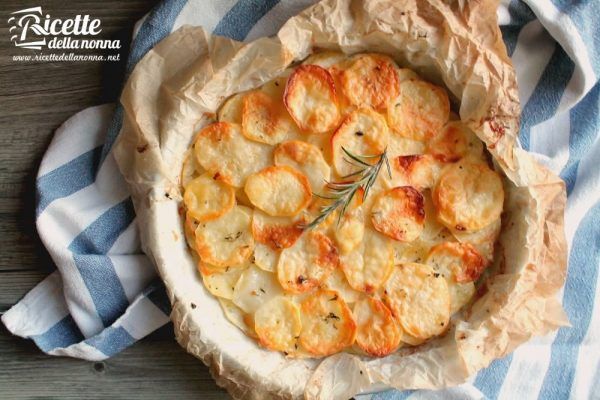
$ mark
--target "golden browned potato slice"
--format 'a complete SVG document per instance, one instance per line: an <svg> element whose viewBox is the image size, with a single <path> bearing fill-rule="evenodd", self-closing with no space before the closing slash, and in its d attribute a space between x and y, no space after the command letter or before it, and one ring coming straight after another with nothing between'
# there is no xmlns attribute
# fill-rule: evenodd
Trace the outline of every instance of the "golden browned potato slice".
<svg viewBox="0 0 600 400"><path fill-rule="evenodd" d="M184 232L187 244L192 250L196 250L196 244L195 231L199 223L197 220L189 215L189 213L186 213L186 219L184 225Z"/></svg>
<svg viewBox="0 0 600 400"><path fill-rule="evenodd" d="M426 227L421 235L421 237L412 242L403 242L393 241L394 251L394 265L413 262L418 263L423 263L426 259L430 249L434 246L449 241L456 241L456 240L447 228L443 227L435 236L426 236Z"/></svg>
<svg viewBox="0 0 600 400"><path fill-rule="evenodd" d="M305 65L316 65L327 69L337 64L345 61L347 56L343 53L334 51L320 51L309 56L302 64Z"/></svg>
<svg viewBox="0 0 600 400"><path fill-rule="evenodd" d="M261 345L271 350L280 351L287 353L291 353L298 349L297 338L299 337L302 327L299 307L294 303L283 296L277 296L261 306L256 312L254 318L256 335L257 333Z"/></svg>
<svg viewBox="0 0 600 400"><path fill-rule="evenodd" d="M389 134L387 125L384 118L379 114L369 109L362 109L352 112L347 116L331 138L333 161L334 167L339 176L343 177L357 171L357 167L348 162L349 158L342 149L343 148L356 155L376 155L381 154L386 150Z"/></svg>
<svg viewBox="0 0 600 400"><path fill-rule="evenodd" d="M390 128L399 135L411 139L424 141L430 139L439 133L448 120L449 116L449 100L446 91L442 88L436 86L424 81L416 79L410 79L400 83L400 91L398 97L393 100L389 105L387 115Z"/></svg>
<svg viewBox="0 0 600 400"><path fill-rule="evenodd" d="M335 87L333 79L329 72L325 69L316 65L302 65L297 68L288 79L284 96L284 103L289 113L302 130L313 133L322 133L333 130L337 125L340 118L340 113L338 109Z"/></svg>
<svg viewBox="0 0 600 400"><path fill-rule="evenodd" d="M472 244L485 259L491 262L493 258L495 242L499 235L501 230L501 219L498 219L489 225L479 230L473 231L467 231L451 230L452 234L459 242Z"/></svg>
<svg viewBox="0 0 600 400"><path fill-rule="evenodd" d="M431 250L428 257L427 263L440 272L446 277L451 276L454 281L460 283L472 282L477 280L487 265L486 261L479 253L474 246L468 243L452 242L447 242L435 246Z"/></svg>
<svg viewBox="0 0 600 400"><path fill-rule="evenodd" d="M399 68L399 66L396 70L398 77L399 83L400 83L406 80L413 79L419 79L419 77L417 73L410 69L406 68Z"/></svg>
<svg viewBox="0 0 600 400"><path fill-rule="evenodd" d="M318 286L325 281L332 271L338 267L339 263L339 259L338 252L332 241L327 236L320 232L314 231L307 231L293 246L283 250L280 255L277 267L277 273L278 279L282 287L287 291L293 293L301 293L312 289Z"/></svg>
<svg viewBox="0 0 600 400"><path fill-rule="evenodd" d="M220 267L225 267L244 263L249 258L252 253L254 245L254 240L251 231L251 222L252 210L242 206L234 206L232 209L218 219L200 223L195 230L197 251L202 261Z"/></svg>
<svg viewBox="0 0 600 400"><path fill-rule="evenodd" d="M350 309L337 292L329 290L320 290L302 302L301 307L302 329L300 336L300 344L310 353L317 356L326 356L337 352L352 345L355 339L356 331L356 324L354 320Z"/></svg>
<svg viewBox="0 0 600 400"><path fill-rule="evenodd" d="M420 141L405 138L395 134L390 134L388 140L387 154L390 161L397 158L399 156L408 156L424 154L426 149L425 143Z"/></svg>
<svg viewBox="0 0 600 400"><path fill-rule="evenodd" d="M255 312L264 304L276 297L283 295L283 292L274 274L263 270L251 264L250 267L244 270L237 282L234 289L232 301L246 313L251 314Z"/></svg>
<svg viewBox="0 0 600 400"><path fill-rule="evenodd" d="M268 246L274 250L278 250L292 246L304 231L301 226L304 221L287 217L273 217L255 209L253 217L252 228L253 237L258 242Z"/></svg>
<svg viewBox="0 0 600 400"><path fill-rule="evenodd" d="M288 141L282 143L274 149L274 161L275 165L280 166L286 165L295 168L306 176L310 183L312 191L319 192L330 178L331 169L318 148L311 144L301 141Z"/></svg>
<svg viewBox="0 0 600 400"><path fill-rule="evenodd" d="M366 228L362 242L352 251L340 257L341 267L351 287L358 291L369 293L374 293L384 283L390 272L393 266L393 253L392 240L371 229Z"/></svg>
<svg viewBox="0 0 600 400"><path fill-rule="evenodd" d="M254 324L252 315L246 313L237 306L230 300L225 299L221 298L217 298L224 312L225 316L232 324L236 326L241 330L247 335L254 338L258 338L253 328Z"/></svg>
<svg viewBox="0 0 600 400"><path fill-rule="evenodd" d="M484 164L462 161L445 167L432 193L432 198L437 211L438 220L451 229L462 231L470 231L482 229L498 219L503 209L504 193L502 181L499 175Z"/></svg>
<svg viewBox="0 0 600 400"><path fill-rule="evenodd" d="M441 171L441 165L432 156L425 154L420 155L414 155L398 156L391 161L392 169L393 183L397 186L412 186L420 190L432 188L437 180Z"/></svg>
<svg viewBox="0 0 600 400"><path fill-rule="evenodd" d="M445 278L448 284L450 294L451 310L451 314L457 311L471 299L475 292L475 287L473 281L477 280L480 275L486 266L486 262L472 245L454 242L447 242L438 245L432 248L427 258L426 263Z"/></svg>
<svg viewBox="0 0 600 400"><path fill-rule="evenodd" d="M329 276L325 281L324 287L330 290L336 291L342 298L346 303L353 303L361 297L362 293L355 290L350 286L342 270L337 267Z"/></svg>
<svg viewBox="0 0 600 400"><path fill-rule="evenodd" d="M371 212L371 220L373 225L376 230L395 240L409 242L414 240L419 237L423 229L425 216L424 205L424 199L420 192L411 186L403 186L394 188L379 194L372 207Z"/></svg>
<svg viewBox="0 0 600 400"><path fill-rule="evenodd" d="M264 244L257 242L255 245L253 257L254 257L254 264L263 270L270 272L276 272L277 263L279 258L279 252L274 250L270 247Z"/></svg>
<svg viewBox="0 0 600 400"><path fill-rule="evenodd" d="M476 160L481 160L483 151L483 144L479 138L465 125L461 121L448 122L441 132L430 140L427 147L427 152L439 161L446 162L455 162L464 157L469 156Z"/></svg>
<svg viewBox="0 0 600 400"><path fill-rule="evenodd" d="M398 319L405 332L418 339L426 339L443 333L448 328L450 313L450 297L447 283L445 279L428 265L413 263L406 263L396 267L384 287L384 300Z"/></svg>
<svg viewBox="0 0 600 400"><path fill-rule="evenodd" d="M399 78L397 72L397 66L389 57L373 54L362 54L353 59L347 69L342 72L341 77L342 90L351 103L358 107L368 107L380 110L384 110L392 100L398 96L398 88Z"/></svg>
<svg viewBox="0 0 600 400"><path fill-rule="evenodd" d="M419 339L412 336L404 332L402 336L402 342L412 346L418 346L422 344L427 340L425 339Z"/></svg>
<svg viewBox="0 0 600 400"><path fill-rule="evenodd" d="M242 187L246 179L249 175L262 169L270 164L272 150L270 146L249 140L241 134L240 126L226 122L220 122L209 125L200 131L194 145L194 152L198 163L213 176L235 187Z"/></svg>
<svg viewBox="0 0 600 400"><path fill-rule="evenodd" d="M334 231L336 242L342 254L347 254L356 248L360 243L363 240L365 228L364 212L362 208L359 207L352 210L347 211L342 218Z"/></svg>
<svg viewBox="0 0 600 400"><path fill-rule="evenodd" d="M190 182L201 174L205 172L203 168L198 164L192 151L187 151L184 158L180 180L182 188L185 189Z"/></svg>
<svg viewBox="0 0 600 400"><path fill-rule="evenodd" d="M259 90L263 92L280 105L283 105L284 94L285 90L286 83L289 76L293 71L292 69L289 69L284 72L284 75L274 79L264 84ZM285 118L289 118L289 114L283 108Z"/></svg>
<svg viewBox="0 0 600 400"><path fill-rule="evenodd" d="M279 143L287 138L293 124L282 105L280 104L278 99L274 99L264 92L260 90L255 90L245 95L243 99L242 116L242 132L245 137L251 140L272 145Z"/></svg>
<svg viewBox="0 0 600 400"><path fill-rule="evenodd" d="M244 270L251 264L245 263L241 265L223 268L210 265L200 261L198 264L198 270L202 276L205 287L215 296L231 300L233 297L234 288Z"/></svg>
<svg viewBox="0 0 600 400"><path fill-rule="evenodd" d="M432 243L436 241L436 237L440 234L441 231L446 229L444 225L440 223L437 219L435 207L429 190L422 191L424 202L425 217L423 229L420 236L421 240Z"/></svg>
<svg viewBox="0 0 600 400"><path fill-rule="evenodd" d="M357 325L356 343L361 349L371 356L380 357L386 356L396 350L399 346L402 335L402 330L392 315L391 311L386 307L384 303L371 297L365 297L354 304L353 314Z"/></svg>
<svg viewBox="0 0 600 400"><path fill-rule="evenodd" d="M217 118L219 122L226 122L238 124L242 124L242 116L243 100L245 93L239 93L230 97L226 100L218 111Z"/></svg>
<svg viewBox="0 0 600 400"><path fill-rule="evenodd" d="M252 204L259 209L272 216L293 216L299 213L307 207L312 198L312 194L309 182L305 175L293 168L288 166L270 166L248 177L245 187L245 191Z"/></svg>
<svg viewBox="0 0 600 400"><path fill-rule="evenodd" d="M211 175L206 173L192 180L186 187L183 198L186 207L190 216L201 222L208 221L218 218L234 207L235 203L235 193L234 188L221 181L214 179Z"/></svg>
<svg viewBox="0 0 600 400"><path fill-rule="evenodd" d="M394 254L394 265L406 263L423 263L425 260L431 246L428 242L418 239L411 242L403 242L395 241L393 242Z"/></svg>

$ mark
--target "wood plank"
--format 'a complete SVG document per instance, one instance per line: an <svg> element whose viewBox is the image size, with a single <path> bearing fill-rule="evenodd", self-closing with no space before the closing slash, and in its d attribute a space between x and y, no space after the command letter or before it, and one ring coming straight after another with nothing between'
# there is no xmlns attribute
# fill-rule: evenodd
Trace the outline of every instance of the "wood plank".
<svg viewBox="0 0 600 400"><path fill-rule="evenodd" d="M53 357L42 354L31 341L13 337L1 326L0 331L0 352L2 359L0 366L0 399L24 398L97 399L113 399L118 398L137 399L160 398L195 399L225 399L229 397L225 391L217 387L208 370L200 361L189 355L172 340L155 340L149 338L137 343L116 356L103 362L90 362L62 357ZM172 330L172 326L167 326L166 330Z"/></svg>
<svg viewBox="0 0 600 400"><path fill-rule="evenodd" d="M20 53L9 40L1 40L0 45L0 171L0 313L6 310L51 270L52 262L37 235L34 222L35 192L35 177L39 164L56 128L70 116L89 106L115 101L119 94L127 50L125 45L120 63L73 62L69 63L45 62L16 63L11 56ZM137 398L226 399L226 393L217 387L203 364L183 351L173 339L172 325L163 328L102 364L73 359L45 356L31 341L13 337L0 323L0 399L27 398L94 399ZM99 38L118 39L127 44L134 23L159 0L133 0L81 1L47 0L42 3L25 0L5 0L1 3L6 13L41 4L44 11L63 18L85 13L101 19L103 31ZM8 24L0 24L0 36L8 37Z"/></svg>
<svg viewBox="0 0 600 400"><path fill-rule="evenodd" d="M118 98L133 24L155 4L158 0L108 1L66 1L53 0L44 2L43 10L56 17L66 18L81 14L88 14L102 20L102 33L96 38L121 40L123 46L120 63L76 62L40 62L20 63L12 60L13 54L23 54L24 49L16 49L8 39L0 41L0 125L0 218L0 270L28 269L37 268L47 269L52 263L37 236L34 224L35 192L35 178L39 164L56 128L70 116L87 107L108 102L113 102ZM8 11L17 10L38 4L25 4L21 1L3 1L3 8ZM7 38L9 26L3 23L0 27L0 35Z"/></svg>
<svg viewBox="0 0 600 400"><path fill-rule="evenodd" d="M23 297L30 289L46 277L48 273L35 270L17 270L15 271L0 271L0 313L4 312Z"/></svg>

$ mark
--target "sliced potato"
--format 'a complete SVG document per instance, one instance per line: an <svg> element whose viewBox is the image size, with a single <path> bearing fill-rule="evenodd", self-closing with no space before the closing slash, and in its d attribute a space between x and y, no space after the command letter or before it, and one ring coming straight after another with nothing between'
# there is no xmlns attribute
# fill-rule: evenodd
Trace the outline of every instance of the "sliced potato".
<svg viewBox="0 0 600 400"><path fill-rule="evenodd" d="M278 100L274 99L262 90L255 90L245 95L243 99L242 116L242 132L245 137L253 141L274 145L286 139L292 128L293 121L291 121L285 110Z"/></svg>
<svg viewBox="0 0 600 400"><path fill-rule="evenodd" d="M398 88L399 80L396 64L388 57L376 54L361 54L353 59L347 69L344 70L341 76L342 91L352 104L358 107L368 107L381 110L385 109L391 101L398 96Z"/></svg>
<svg viewBox="0 0 600 400"><path fill-rule="evenodd" d="M342 254L346 254L352 251L360 244L364 237L365 225L364 213L363 208L359 207L357 208L346 212L342 218L334 231L336 242Z"/></svg>
<svg viewBox="0 0 600 400"><path fill-rule="evenodd" d="M326 356L337 352L353 344L356 333L356 324L352 316L350 309L337 292L329 290L320 290L302 302L301 307L302 329L300 336L300 343L307 351L314 355L321 356Z"/></svg>
<svg viewBox="0 0 600 400"><path fill-rule="evenodd" d="M393 242L394 254L394 265L397 265L405 263L423 263L425 260L431 247L430 243L419 239L411 242L403 242L395 241Z"/></svg>
<svg viewBox="0 0 600 400"><path fill-rule="evenodd" d="M452 266L455 263L461 264L460 260L457 260L454 255L444 254L447 251L434 248L432 248L427 259L427 264L432 266L436 272L440 274L445 278L448 285L448 290L450 294L450 316L456 312L469 302L475 293L475 284L472 282L458 283L455 278Z"/></svg>
<svg viewBox="0 0 600 400"><path fill-rule="evenodd" d="M401 136L416 140L424 141L432 138L441 130L448 120L450 108L448 96L445 90L442 88L418 79L409 79L400 83L399 95L389 105L387 114L388 122L392 130Z"/></svg>
<svg viewBox="0 0 600 400"><path fill-rule="evenodd" d="M257 242L261 243L268 246L274 250L278 250L292 246L303 232L302 225L305 221L301 218L281 217L273 217L255 209L252 224L252 230L253 236Z"/></svg>
<svg viewBox="0 0 600 400"><path fill-rule="evenodd" d="M472 231L481 229L491 224L499 218L503 208L504 196L503 184L499 175L484 164L467 161L462 161L448 166L443 170L439 180L432 193L432 198L437 210L438 220L451 229L462 231Z"/></svg>
<svg viewBox="0 0 600 400"><path fill-rule="evenodd" d="M324 282L331 273L339 264L339 259L338 252L332 241L327 236L320 232L314 231L308 231L291 247L283 250L280 255L277 267L277 276L282 287L287 291L293 293L301 293L312 289Z"/></svg>
<svg viewBox="0 0 600 400"><path fill-rule="evenodd" d="M399 346L402 335L402 330L392 315L391 311L386 307L384 303L371 297L366 297L356 302L353 309L353 314L357 325L356 344L364 351L371 356L380 357L386 356L396 350Z"/></svg>
<svg viewBox="0 0 600 400"><path fill-rule="evenodd" d="M439 161L446 162L455 162L468 155L476 160L481 160L483 151L483 143L466 125L459 121L447 123L441 132L429 141L427 147L427 152Z"/></svg>
<svg viewBox="0 0 600 400"><path fill-rule="evenodd" d="M282 75L264 84L259 90L266 94L278 104L281 105L283 104L284 94L287 80L289 76L293 71L293 69L287 69ZM288 119L287 111L282 110Z"/></svg>
<svg viewBox="0 0 600 400"><path fill-rule="evenodd" d="M387 152L388 158L392 163L394 159L400 156L404 156L419 155L425 153L426 147L425 143L420 141L410 139L402 137L396 134L390 134L388 138L388 143Z"/></svg>
<svg viewBox="0 0 600 400"><path fill-rule="evenodd" d="M373 293L384 283L390 272L393 266L393 253L392 240L371 229L365 229L363 241L354 250L340 257L341 267L351 287L358 291L369 293Z"/></svg>
<svg viewBox="0 0 600 400"><path fill-rule="evenodd" d="M187 244L192 250L196 251L196 244L195 231L199 223L196 219L190 216L189 213L186 213L186 219L184 223L184 232Z"/></svg>
<svg viewBox="0 0 600 400"><path fill-rule="evenodd" d="M184 158L180 180L181 185L184 190L190 182L204 172L204 170L197 162L194 155L192 151L188 151Z"/></svg>
<svg viewBox="0 0 600 400"><path fill-rule="evenodd" d="M468 303L475 293L475 286L473 281L477 279L485 267L485 261L481 255L469 244L465 244L453 242L447 242L436 246L431 249L427 258L426 263L445 278L448 284L450 296L451 310L451 314L455 313L467 303Z"/></svg>
<svg viewBox="0 0 600 400"><path fill-rule="evenodd" d="M345 61L347 56L343 53L334 51L321 51L316 53L311 54L302 64L305 65L316 65L327 69L341 62Z"/></svg>
<svg viewBox="0 0 600 400"><path fill-rule="evenodd" d="M424 202L425 218L424 222L423 231L421 232L420 239L426 242L435 242L437 238L441 231L446 229L444 225L440 223L437 219L435 206L434 206L430 190L425 191L421 192L423 196Z"/></svg>
<svg viewBox="0 0 600 400"><path fill-rule="evenodd" d="M231 124L227 122L220 122L209 125L200 131L194 145L194 152L198 163L213 176L235 187L241 187L249 175L262 169L270 164L272 150L270 146L248 140L241 133L239 125Z"/></svg>
<svg viewBox="0 0 600 400"><path fill-rule="evenodd" d="M201 222L213 220L221 216L233 208L235 204L235 193L234 188L219 180L215 179L209 174L205 173L187 184L183 197L184 203L190 216Z"/></svg>
<svg viewBox="0 0 600 400"><path fill-rule="evenodd" d="M258 338L254 330L254 323L252 315L247 314L230 300L218 298L220 304L223 310L226 317L232 324L236 326L240 329L247 335L254 338Z"/></svg>
<svg viewBox="0 0 600 400"><path fill-rule="evenodd" d="M336 127L340 118L340 113L338 107L334 81L329 72L325 69L316 65L302 65L297 68L288 79L284 96L284 103L289 113L301 129L308 132L323 133L330 131Z"/></svg>
<svg viewBox="0 0 600 400"><path fill-rule="evenodd" d="M402 336L402 342L412 346L418 346L422 344L427 340L425 339L419 339L412 336L404 332Z"/></svg>
<svg viewBox="0 0 600 400"><path fill-rule="evenodd" d="M284 294L274 274L263 270L252 265L244 271L237 282L234 289L232 301L245 312L251 314L255 312L264 304L274 298Z"/></svg>
<svg viewBox="0 0 600 400"><path fill-rule="evenodd" d="M385 285L384 297L385 301L400 322L403 329L410 335L418 339L426 339L443 333L448 328L450 313L450 297L447 282L428 265L412 263L397 266Z"/></svg>
<svg viewBox="0 0 600 400"><path fill-rule="evenodd" d="M410 69L406 68L399 68L399 66L396 70L398 76L399 82L402 82L406 80L413 79L419 79L419 77L417 73Z"/></svg>
<svg viewBox="0 0 600 400"><path fill-rule="evenodd" d="M402 186L380 193L374 203L371 210L371 220L373 225L376 230L395 240L409 242L414 240L419 237L423 229L425 216L423 195L411 186Z"/></svg>
<svg viewBox="0 0 600 400"><path fill-rule="evenodd" d="M307 207L313 197L308 179L301 173L292 167L286 166L270 166L248 177L245 187L245 191L252 204L269 215L282 217L287 216L293 216L299 213Z"/></svg>
<svg viewBox="0 0 600 400"><path fill-rule="evenodd" d="M236 204L241 205L248 207L253 208L253 204L251 202L248 198L243 187L239 188L236 188L235 190Z"/></svg>
<svg viewBox="0 0 600 400"><path fill-rule="evenodd" d="M254 264L260 268L266 271L271 272L276 272L277 263L279 258L279 252L274 250L270 247L261 243L256 243L254 250Z"/></svg>
<svg viewBox="0 0 600 400"><path fill-rule="evenodd" d="M420 190L428 189L433 187L439 176L441 169L439 162L429 155L424 154L422 155L413 155L399 156L393 159L391 163L392 167L393 181L394 185L399 186L412 186Z"/></svg>
<svg viewBox="0 0 600 400"><path fill-rule="evenodd" d="M215 220L200 223L195 231L197 251L201 259L206 263L221 267L231 266L241 264L248 260L253 250L254 244L254 240L251 233L251 210L246 207L240 206L234 206L231 210L219 218Z"/></svg>
<svg viewBox="0 0 600 400"><path fill-rule="evenodd" d="M256 312L254 318L256 335L257 334L261 345L269 349L289 353L293 352L298 349L297 338L299 337L302 327L299 307L294 303L283 296L277 296L262 305Z"/></svg>
<svg viewBox="0 0 600 400"><path fill-rule="evenodd" d="M387 125L384 118L379 114L369 109L362 109L352 112L347 116L331 138L333 161L334 167L339 176L343 177L357 171L357 167L349 162L349 158L342 149L343 148L356 155L377 155L382 153L386 150L389 135Z"/></svg>
<svg viewBox="0 0 600 400"><path fill-rule="evenodd" d="M432 248L427 259L427 264L432 266L435 270L441 273L447 278L451 278L454 282L463 283L472 282L477 280L487 265L486 261L479 253L474 246L468 243L452 242L445 242Z"/></svg>
<svg viewBox="0 0 600 400"><path fill-rule="evenodd" d="M494 254L494 246L501 230L501 219L498 219L482 229L474 231L460 231L455 229L451 230L452 234L459 242L472 244L485 259L491 262Z"/></svg>
<svg viewBox="0 0 600 400"><path fill-rule="evenodd" d="M217 114L217 118L219 122L227 122L237 124L242 124L242 117L243 99L246 93L237 93L227 99L219 109Z"/></svg>
<svg viewBox="0 0 600 400"><path fill-rule="evenodd" d="M313 192L319 192L330 178L331 170L329 165L324 158L322 152L314 145L301 141L288 141L280 144L274 151L274 163L278 166L289 166L295 168L307 177L310 183Z"/></svg>
<svg viewBox="0 0 600 400"><path fill-rule="evenodd" d="M362 293L355 290L350 286L342 270L337 267L329 276L324 283L324 287L330 290L336 291L342 298L346 303L353 303L359 299L362 295Z"/></svg>
<svg viewBox="0 0 600 400"><path fill-rule="evenodd" d="M201 261L198 265L198 269L203 279L204 284L208 291L215 296L231 300L233 297L234 288L243 271L249 266L249 263L225 268L212 266Z"/></svg>

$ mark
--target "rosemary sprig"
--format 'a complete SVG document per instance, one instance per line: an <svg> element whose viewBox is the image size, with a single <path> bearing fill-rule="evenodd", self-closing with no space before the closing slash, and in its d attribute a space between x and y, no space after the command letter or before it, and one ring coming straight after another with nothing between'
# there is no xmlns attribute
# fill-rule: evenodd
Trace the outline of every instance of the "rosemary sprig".
<svg viewBox="0 0 600 400"><path fill-rule="evenodd" d="M344 158L345 161L358 168L358 170L342 177L344 181L338 182L327 182L328 193L323 195L314 193L315 196L323 199L332 200L330 204L321 207L320 214L311 222L303 227L306 229L311 229L318 225L337 209L342 208L338 217L338 225L341 220L347 208L360 188L364 189L363 200L366 198L378 175L383 165L386 165L388 173L391 179L391 170L387 156L387 150L380 154L376 155L356 155L342 147L343 151L348 158ZM376 158L379 160L374 164L367 163L367 160ZM345 180L352 178L354 180L347 181Z"/></svg>

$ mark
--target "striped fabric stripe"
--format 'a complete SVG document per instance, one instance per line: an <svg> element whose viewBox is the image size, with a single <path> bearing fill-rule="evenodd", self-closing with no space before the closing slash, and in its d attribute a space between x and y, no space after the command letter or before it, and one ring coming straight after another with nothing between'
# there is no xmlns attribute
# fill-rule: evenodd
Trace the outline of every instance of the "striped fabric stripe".
<svg viewBox="0 0 600 400"><path fill-rule="evenodd" d="M569 194L566 231L570 248L568 279L562 296L564 305L573 325L543 338L536 339L475 375L468 384L445 391L387 391L367 396L377 400L485 398L494 399L534 398L544 399L587 398L599 391L600 333L591 330L600 325L600 316L592 310L597 301L599 258L600 169L597 165L600 155L600 89L597 81L600 74L600 28L594 19L600 14L600 3L562 0L501 0L505 24L501 27L508 53L513 59L518 76L523 110L520 139L522 146L531 151L566 181ZM99 360L112 356L167 322L170 306L163 283L156 276L149 261L139 254L139 243L135 238L135 215L129 198L121 178L112 173L114 166L111 150L122 125L123 109L118 104L109 124L105 108L102 129L91 129L92 118L68 121L57 133L57 143L50 148L36 180L38 229L59 270L42 282L1 319L13 333L33 339L43 352ZM128 60L127 75L148 51L175 28L184 23L201 24L212 29L214 33L242 40L273 34L285 20L316 0L230 0L207 2L203 0L169 0L159 4L139 23ZM61 149L79 142L68 139L80 134L77 127L82 127L89 136L76 148L68 148L69 158L55 156Z"/></svg>
<svg viewBox="0 0 600 400"><path fill-rule="evenodd" d="M597 203L586 215L580 225L574 238L569 260L569 272L565 286L563 306L569 316L572 327L560 329L552 346L552 353L550 363L539 398L544 399L563 399L569 397L574 377L578 354L577 350L588 328L592 314L592 307L598 276L598 268L600 264L600 242L598 235L598 225L600 221L600 203Z"/></svg>
<svg viewBox="0 0 600 400"><path fill-rule="evenodd" d="M239 0L236 4L221 20L212 33L217 35L226 36L239 41L243 41L251 29L259 19L263 16L274 6L280 1L278 0Z"/></svg>

